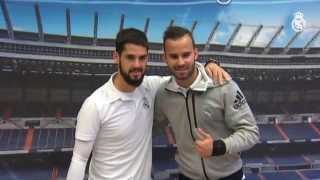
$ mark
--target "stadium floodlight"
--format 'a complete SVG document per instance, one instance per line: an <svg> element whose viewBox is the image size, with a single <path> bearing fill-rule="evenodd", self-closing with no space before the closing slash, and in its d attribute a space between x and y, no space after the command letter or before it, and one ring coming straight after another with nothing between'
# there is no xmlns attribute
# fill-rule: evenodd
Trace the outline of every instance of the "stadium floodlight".
<svg viewBox="0 0 320 180"><path fill-rule="evenodd" d="M174 21L175 23L174 19L172 19L169 24L169 27L174 25Z"/></svg>
<svg viewBox="0 0 320 180"><path fill-rule="evenodd" d="M204 48L203 51L207 51L210 47L210 43L220 24L220 22L218 21L213 28L208 38Z"/></svg>
<svg viewBox="0 0 320 180"><path fill-rule="evenodd" d="M147 34L149 27L150 22L150 18L148 17L146 20L144 28L144 33Z"/></svg>
<svg viewBox="0 0 320 180"><path fill-rule="evenodd" d="M94 15L94 29L93 44L96 45L97 43L97 39L98 25L98 12L95 12Z"/></svg>
<svg viewBox="0 0 320 180"><path fill-rule="evenodd" d="M315 34L306 44L303 49L303 53L307 53L308 52L310 48L309 48L311 44L315 41L320 34L320 30L318 30Z"/></svg>
<svg viewBox="0 0 320 180"><path fill-rule="evenodd" d="M10 39L14 39L14 35L13 28L9 14L9 11L7 6L6 1L2 0L0 0L2 10L6 25L8 33L8 35Z"/></svg>
<svg viewBox="0 0 320 180"><path fill-rule="evenodd" d="M284 26L280 26L274 35L267 44L264 49L264 54L267 54L269 52L270 48L271 45L276 38L277 37L278 37L282 30L283 30Z"/></svg>
<svg viewBox="0 0 320 180"><path fill-rule="evenodd" d="M240 22L236 27L228 41L225 47L224 51L229 51L229 50L231 47L234 40L240 29L242 25Z"/></svg>
<svg viewBox="0 0 320 180"><path fill-rule="evenodd" d="M67 43L70 44L71 42L71 23L70 12L70 8L67 8L66 11L66 22L67 36Z"/></svg>
<svg viewBox="0 0 320 180"><path fill-rule="evenodd" d="M121 15L120 24L119 31L123 29L124 28L124 24L125 16L124 14Z"/></svg>
<svg viewBox="0 0 320 180"><path fill-rule="evenodd" d="M250 51L251 46L254 42L258 36L261 31L263 27L263 25L259 25L251 38L248 42L246 46L245 53L246 51L246 53Z"/></svg>
<svg viewBox="0 0 320 180"><path fill-rule="evenodd" d="M283 54L285 54L289 51L290 47L289 49L290 46L297 38L303 31L299 31L295 33L293 37L289 40L285 47L284 46Z"/></svg>
<svg viewBox="0 0 320 180"><path fill-rule="evenodd" d="M38 3L35 3L34 7L36 18L37 25L38 29L39 41L44 41L43 25L42 23L40 10L39 5Z"/></svg>
<svg viewBox="0 0 320 180"><path fill-rule="evenodd" d="M197 24L197 21L194 21L190 30L191 33L193 33L195 28Z"/></svg>

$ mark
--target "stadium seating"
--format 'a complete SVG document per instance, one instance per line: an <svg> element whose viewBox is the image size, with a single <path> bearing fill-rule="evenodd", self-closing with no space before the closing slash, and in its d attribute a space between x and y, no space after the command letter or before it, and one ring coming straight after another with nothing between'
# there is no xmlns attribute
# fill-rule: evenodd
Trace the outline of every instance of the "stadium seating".
<svg viewBox="0 0 320 180"><path fill-rule="evenodd" d="M320 178L320 171L319 169L317 170L302 170L301 172L306 178L310 179L314 180L312 179L316 180Z"/></svg>
<svg viewBox="0 0 320 180"><path fill-rule="evenodd" d="M14 31L14 35L15 39L20 40L34 41L38 41L39 39L39 35L38 33L30 32Z"/></svg>
<svg viewBox="0 0 320 180"><path fill-rule="evenodd" d="M300 54L304 51L303 50L302 48L290 48L288 52L286 53L289 54Z"/></svg>
<svg viewBox="0 0 320 180"><path fill-rule="evenodd" d="M241 156L244 162L244 164L254 164L258 163L263 164L261 163L265 164L269 163L268 161L263 154L261 155L252 155L249 153L245 152L241 154Z"/></svg>
<svg viewBox="0 0 320 180"><path fill-rule="evenodd" d="M266 180L281 180L285 179L290 180L301 180L301 179L297 173L295 172L270 172L268 173L262 173L262 174Z"/></svg>
<svg viewBox="0 0 320 180"><path fill-rule="evenodd" d="M289 137L291 139L320 139L320 135L315 132L309 125L308 123L300 123L296 124L282 124L280 125L282 128L286 133Z"/></svg>
<svg viewBox="0 0 320 180"><path fill-rule="evenodd" d="M245 51L245 47L241 46L243 47L239 46L232 46L230 49L231 53L232 52L240 53Z"/></svg>
<svg viewBox="0 0 320 180"><path fill-rule="evenodd" d="M74 128L55 128L53 129L36 129L34 132L34 137L33 135L34 140L33 142L32 149L35 151L40 151L44 149L49 150L60 150L64 148L72 148L74 144Z"/></svg>
<svg viewBox="0 0 320 180"><path fill-rule="evenodd" d="M46 163L40 160L37 161L39 162L35 162L34 160L22 162L17 159L15 160L7 159L7 161L0 160L0 179L3 180L47 180L51 179L52 175L52 167Z"/></svg>
<svg viewBox="0 0 320 180"><path fill-rule="evenodd" d="M246 180L261 180L259 176L256 174L251 173L247 173L246 175L245 173Z"/></svg>
<svg viewBox="0 0 320 180"><path fill-rule="evenodd" d="M8 38L8 31L4 29L0 29L0 38Z"/></svg>
<svg viewBox="0 0 320 180"><path fill-rule="evenodd" d="M22 129L0 129L0 151L8 151L23 150L25 143L25 139L27 131L28 130Z"/></svg>
<svg viewBox="0 0 320 180"><path fill-rule="evenodd" d="M277 155L273 154L275 155L269 155L269 159L270 157L274 163L280 165L288 164L292 165L297 164L302 164L307 163L303 158L301 155L294 155L280 154L282 155L276 154Z"/></svg>
<svg viewBox="0 0 320 180"><path fill-rule="evenodd" d="M261 138L260 137L261 141L276 140L284 140L284 139L274 126L273 124L263 124L259 125L260 134Z"/></svg>

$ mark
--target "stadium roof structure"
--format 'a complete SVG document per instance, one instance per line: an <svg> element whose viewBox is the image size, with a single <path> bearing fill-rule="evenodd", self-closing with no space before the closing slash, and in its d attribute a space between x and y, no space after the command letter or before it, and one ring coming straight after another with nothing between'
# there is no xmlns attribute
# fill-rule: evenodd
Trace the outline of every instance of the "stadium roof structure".
<svg viewBox="0 0 320 180"><path fill-rule="evenodd" d="M280 35L284 28L284 26L276 27L276 31L269 38L269 39L264 47L260 47L252 46L263 29L269 27L262 25L248 25L239 23L235 25L233 30L225 45L216 44L212 44L212 39L219 30L220 22L215 22L205 44L199 44L198 48L201 52L214 51L243 53L246 54L280 54L278 55L297 54L301 55L308 54L320 54L320 47L311 47L311 44L320 36L320 27L313 27L318 31L308 40L307 40L304 46L300 48L292 48L291 46L302 32L296 32L283 47L270 47L275 40ZM94 12L93 33L92 37L83 37L75 36L71 33L72 31L70 9L66 7L65 12L65 20L66 35L52 35L50 40L59 42L62 38L63 43L72 44L79 44L83 43L87 45L101 46L112 46L113 42L111 37L109 40L98 38L98 23L99 16L98 12ZM38 3L34 3L34 11L36 19L37 29L37 33L19 32L14 30L7 5L6 1L0 1L3 15L5 21L6 29L2 29L0 37L5 37L13 40L18 39L26 40L24 36L33 36L26 39L45 42L49 40L44 37L49 35L44 32L44 31L41 13ZM255 29L245 46L240 46L233 43L235 39L240 33L241 28L247 27L249 26ZM126 15L122 13L119 24L119 29L125 28ZM143 30L147 33L149 29L151 18L146 18L145 21ZM161 50L162 48L160 43L151 43L151 49ZM195 19L190 29L193 32L197 27L197 22ZM168 24L169 26L176 24L173 18Z"/></svg>

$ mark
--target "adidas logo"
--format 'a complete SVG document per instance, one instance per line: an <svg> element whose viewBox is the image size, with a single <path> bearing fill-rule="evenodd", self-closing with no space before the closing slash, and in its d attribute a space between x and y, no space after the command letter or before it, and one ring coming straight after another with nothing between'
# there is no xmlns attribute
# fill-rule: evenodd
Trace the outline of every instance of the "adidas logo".
<svg viewBox="0 0 320 180"><path fill-rule="evenodd" d="M242 105L246 103L246 99L245 98L241 92L237 90L237 91L234 103L233 105L234 109L239 109Z"/></svg>

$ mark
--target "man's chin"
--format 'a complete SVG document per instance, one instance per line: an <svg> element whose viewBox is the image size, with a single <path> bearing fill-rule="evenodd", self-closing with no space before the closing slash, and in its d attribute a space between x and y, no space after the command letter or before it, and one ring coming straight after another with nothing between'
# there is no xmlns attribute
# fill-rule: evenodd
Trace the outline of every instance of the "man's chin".
<svg viewBox="0 0 320 180"><path fill-rule="evenodd" d="M139 82L143 80L140 78L138 79L132 79L132 82Z"/></svg>
<svg viewBox="0 0 320 180"><path fill-rule="evenodd" d="M140 76L130 76L130 79L134 81L138 81L143 78L141 77L143 76L138 75Z"/></svg>
<svg viewBox="0 0 320 180"><path fill-rule="evenodd" d="M175 73L175 78L179 80L183 80L188 79L188 75L185 73Z"/></svg>
<svg viewBox="0 0 320 180"><path fill-rule="evenodd" d="M181 81L187 80L189 78L186 76L175 76L175 79Z"/></svg>
<svg viewBox="0 0 320 180"><path fill-rule="evenodd" d="M130 79L129 83L127 80L127 83L133 86L136 86L137 87L142 83L144 76L140 77L142 78L130 78Z"/></svg>

